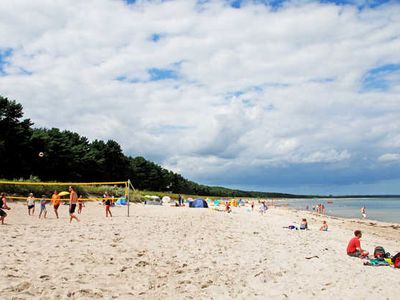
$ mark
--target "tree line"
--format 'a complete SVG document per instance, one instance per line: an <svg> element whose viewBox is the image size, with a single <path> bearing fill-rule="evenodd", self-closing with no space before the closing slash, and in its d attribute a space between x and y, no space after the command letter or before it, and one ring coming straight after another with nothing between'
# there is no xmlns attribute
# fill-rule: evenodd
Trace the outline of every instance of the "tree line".
<svg viewBox="0 0 400 300"><path fill-rule="evenodd" d="M56 128L34 128L31 120L23 117L23 106L14 100L10 100L5 97L0 96L0 178L9 179L25 179L35 176L44 181L69 181L73 182L110 181L123 181L130 179L136 189L154 191L169 191L175 193L210 196L233 197L291 197L295 195L234 190L221 187L202 185L189 180L178 174L164 168L140 156L136 157L126 156L117 142L112 140L105 141L99 140L90 141L77 133L66 130L62 131Z"/></svg>

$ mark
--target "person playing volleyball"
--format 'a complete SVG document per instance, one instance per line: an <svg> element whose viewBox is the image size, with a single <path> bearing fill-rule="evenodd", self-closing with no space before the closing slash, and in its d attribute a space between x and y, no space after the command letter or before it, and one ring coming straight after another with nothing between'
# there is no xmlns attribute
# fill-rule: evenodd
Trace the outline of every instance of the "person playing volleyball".
<svg viewBox="0 0 400 300"><path fill-rule="evenodd" d="M59 218L58 211L58 209L60 205L61 201L57 191L54 191L53 195L52 196L52 203L57 219Z"/></svg>
<svg viewBox="0 0 400 300"><path fill-rule="evenodd" d="M105 194L104 202L106 213L106 217L110 216L111 218L112 216L112 214L110 209L111 205L111 199L107 191Z"/></svg>
<svg viewBox="0 0 400 300"><path fill-rule="evenodd" d="M75 215L75 211L77 203L78 198L76 193L72 186L69 187L70 196L70 200L69 204L70 208L69 207L70 219L70 224L74 218L75 219L79 222L80 221Z"/></svg>

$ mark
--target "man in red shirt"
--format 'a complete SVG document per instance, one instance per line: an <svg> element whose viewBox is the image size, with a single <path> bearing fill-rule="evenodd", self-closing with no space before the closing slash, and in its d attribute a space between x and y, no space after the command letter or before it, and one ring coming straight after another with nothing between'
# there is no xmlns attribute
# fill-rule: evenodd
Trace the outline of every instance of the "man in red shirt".
<svg viewBox="0 0 400 300"><path fill-rule="evenodd" d="M368 256L369 253L361 248L360 243L360 239L362 236L362 234L360 230L356 230L354 233L355 237L350 240L348 245L347 248L347 254L350 256L354 257L358 257L362 258L363 257Z"/></svg>

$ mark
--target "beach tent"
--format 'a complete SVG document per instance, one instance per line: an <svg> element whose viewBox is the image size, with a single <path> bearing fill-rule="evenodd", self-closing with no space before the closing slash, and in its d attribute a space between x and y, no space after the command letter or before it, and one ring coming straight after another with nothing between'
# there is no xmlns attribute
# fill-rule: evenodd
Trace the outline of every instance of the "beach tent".
<svg viewBox="0 0 400 300"><path fill-rule="evenodd" d="M171 201L171 198L168 196L164 196L162 199L162 203L165 204Z"/></svg>
<svg viewBox="0 0 400 300"><path fill-rule="evenodd" d="M157 196L145 195L145 198L151 199L149 200L147 200L143 203L146 205L162 205L162 200L161 202L160 197Z"/></svg>
<svg viewBox="0 0 400 300"><path fill-rule="evenodd" d="M207 202L203 199L202 198L198 198L193 201L189 203L189 207L194 208L208 208L208 206Z"/></svg>
<svg viewBox="0 0 400 300"><path fill-rule="evenodd" d="M127 202L125 196L119 198L118 199L115 204L118 205L127 205Z"/></svg>

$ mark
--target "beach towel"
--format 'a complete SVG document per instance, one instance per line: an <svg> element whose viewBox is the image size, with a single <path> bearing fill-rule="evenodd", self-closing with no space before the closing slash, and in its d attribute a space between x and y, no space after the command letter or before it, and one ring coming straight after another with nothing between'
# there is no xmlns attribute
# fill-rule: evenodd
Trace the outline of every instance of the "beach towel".
<svg viewBox="0 0 400 300"><path fill-rule="evenodd" d="M373 258L375 259L371 259L364 261L364 265L373 266L388 266L390 265L386 260L382 259L377 259Z"/></svg>

